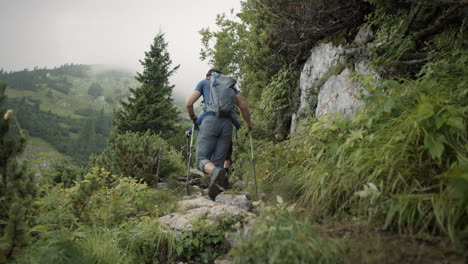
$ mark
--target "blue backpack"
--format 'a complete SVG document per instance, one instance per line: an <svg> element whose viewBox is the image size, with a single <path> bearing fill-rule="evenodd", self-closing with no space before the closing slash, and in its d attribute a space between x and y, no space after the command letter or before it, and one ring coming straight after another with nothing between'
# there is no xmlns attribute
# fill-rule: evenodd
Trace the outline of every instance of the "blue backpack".
<svg viewBox="0 0 468 264"><path fill-rule="evenodd" d="M235 109L236 104L236 100L235 96L237 91L235 86L238 81L232 77L227 76L214 72L212 74L210 85L210 99L208 104L206 104L206 111L211 112L220 117L230 118Z"/></svg>

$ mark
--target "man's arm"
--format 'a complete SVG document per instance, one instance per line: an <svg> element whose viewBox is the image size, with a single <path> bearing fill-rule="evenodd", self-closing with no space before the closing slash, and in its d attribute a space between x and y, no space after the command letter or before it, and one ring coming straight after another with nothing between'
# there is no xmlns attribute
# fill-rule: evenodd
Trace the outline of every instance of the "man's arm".
<svg viewBox="0 0 468 264"><path fill-rule="evenodd" d="M240 110L243 118L249 128L251 128L253 127L253 123L251 119L250 118L250 112L247 106L247 105L240 94L236 94L236 103Z"/></svg>
<svg viewBox="0 0 468 264"><path fill-rule="evenodd" d="M195 116L193 104L200 98L201 94L199 91L193 91L193 92L187 100L186 103L186 107L189 117L191 120L195 120L198 118L196 114Z"/></svg>

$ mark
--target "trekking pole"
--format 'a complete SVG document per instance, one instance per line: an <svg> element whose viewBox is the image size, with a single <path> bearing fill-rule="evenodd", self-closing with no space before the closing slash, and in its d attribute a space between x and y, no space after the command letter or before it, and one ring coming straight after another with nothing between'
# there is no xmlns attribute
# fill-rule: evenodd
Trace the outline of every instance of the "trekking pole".
<svg viewBox="0 0 468 264"><path fill-rule="evenodd" d="M240 155L240 151L238 135L237 129L236 128L235 133L237 149L237 156L239 160L239 179L241 180L243 179L242 168L242 160Z"/></svg>
<svg viewBox="0 0 468 264"><path fill-rule="evenodd" d="M193 135L195 131L195 121L191 128L191 134L188 135L187 140L187 173L186 178L185 195L188 196L189 191L189 187L188 187L190 171L191 159L192 151L193 139Z"/></svg>
<svg viewBox="0 0 468 264"><path fill-rule="evenodd" d="M162 152L162 148L159 148L159 151L155 159L156 170L155 175L155 182L156 186L154 187L157 187L157 183L159 182L159 177L160 165L162 158L163 160Z"/></svg>
<svg viewBox="0 0 468 264"><path fill-rule="evenodd" d="M251 159L253 167L254 181L255 190L256 194L256 198L257 202L259 200L258 195L257 181L256 176L256 171L255 162L253 146L252 134L251 132L252 128L250 126L249 129L248 134L250 134L250 141L251 155Z"/></svg>

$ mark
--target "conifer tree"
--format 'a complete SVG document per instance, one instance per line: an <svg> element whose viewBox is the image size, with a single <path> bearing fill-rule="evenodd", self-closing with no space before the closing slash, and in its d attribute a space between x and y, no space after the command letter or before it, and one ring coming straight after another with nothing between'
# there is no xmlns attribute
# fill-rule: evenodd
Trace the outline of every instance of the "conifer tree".
<svg viewBox="0 0 468 264"><path fill-rule="evenodd" d="M178 115L178 111L173 104L172 91L174 86L169 84L169 78L180 66L171 67L172 61L167 50L167 42L165 42L163 33L159 33L154 39L149 51L145 53L145 59L139 61L143 67L143 72L139 73L135 76L136 80L142 85L134 89L130 89L131 94L127 102L121 101L122 108L115 111L114 125L119 133L130 132L145 132L149 130L154 133L161 133L162 137L166 138L170 137L175 128L175 121Z"/></svg>
<svg viewBox="0 0 468 264"><path fill-rule="evenodd" d="M0 82L0 172L1 176L0 187L0 264L14 258L23 247L27 245L29 236L29 232L26 218L28 210L31 206L34 197L36 193L33 174L27 171L26 164L19 165L15 160L15 156L23 150L26 142L26 134L21 129L19 140L9 133L9 122L12 118L13 110L6 111L2 109L6 85Z"/></svg>

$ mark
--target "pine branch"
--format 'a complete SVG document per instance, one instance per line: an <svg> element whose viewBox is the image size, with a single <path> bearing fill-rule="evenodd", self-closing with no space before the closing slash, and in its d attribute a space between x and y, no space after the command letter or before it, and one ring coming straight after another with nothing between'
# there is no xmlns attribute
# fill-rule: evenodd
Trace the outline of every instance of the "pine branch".
<svg viewBox="0 0 468 264"><path fill-rule="evenodd" d="M402 33L403 35L407 35L408 32L410 27L413 23L422 7L426 2L426 0L423 0L419 2L418 3L414 9L412 9L412 11L410 15L410 17Z"/></svg>
<svg viewBox="0 0 468 264"><path fill-rule="evenodd" d="M432 25L414 34L414 39L415 41L432 34L436 33L448 24L449 24L454 20L458 19L458 15L454 12L459 9L459 6L452 6L441 15L436 20Z"/></svg>

